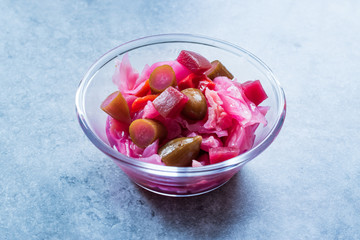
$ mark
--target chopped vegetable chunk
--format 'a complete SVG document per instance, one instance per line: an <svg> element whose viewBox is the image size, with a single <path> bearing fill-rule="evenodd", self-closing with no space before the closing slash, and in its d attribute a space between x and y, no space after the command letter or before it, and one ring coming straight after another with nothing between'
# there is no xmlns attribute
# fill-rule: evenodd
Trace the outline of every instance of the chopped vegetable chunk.
<svg viewBox="0 0 360 240"><path fill-rule="evenodd" d="M204 72L212 67L211 63L204 57L197 53L190 51L182 50L179 55L177 59L178 62L183 65L192 72L198 74L204 73Z"/></svg>
<svg viewBox="0 0 360 240"><path fill-rule="evenodd" d="M172 87L169 87L159 95L153 102L155 108L159 113L159 114L165 118L172 117L174 117L180 113L188 100L188 97L176 89Z"/></svg>
<svg viewBox="0 0 360 240"><path fill-rule="evenodd" d="M239 148L233 147L218 147L216 148L212 148L209 150L209 154L210 164L214 164L217 163L230 159L239 155Z"/></svg>
<svg viewBox="0 0 360 240"><path fill-rule="evenodd" d="M130 118L129 108L127 103L121 92L117 91L107 97L103 103L101 105L101 109L111 116L112 117L122 122L129 123L130 123L131 119Z"/></svg>
<svg viewBox="0 0 360 240"><path fill-rule="evenodd" d="M251 101L257 106L258 105L266 99L268 98L268 97L261 84L259 80L254 80L256 81L248 81L242 84L241 85L247 98Z"/></svg>

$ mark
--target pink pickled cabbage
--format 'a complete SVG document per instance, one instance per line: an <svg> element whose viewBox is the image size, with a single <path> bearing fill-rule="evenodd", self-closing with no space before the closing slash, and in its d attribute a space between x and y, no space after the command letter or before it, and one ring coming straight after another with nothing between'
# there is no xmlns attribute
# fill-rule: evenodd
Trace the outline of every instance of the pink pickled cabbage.
<svg viewBox="0 0 360 240"><path fill-rule="evenodd" d="M233 81L225 77L216 77L214 80L215 86L215 90L219 95L223 103L222 105L226 111L228 113L242 125L247 126L258 123L262 123L264 125L268 124L265 117L256 106L256 105L248 100L245 96L242 89L236 86Z"/></svg>
<svg viewBox="0 0 360 240"><path fill-rule="evenodd" d="M118 86L119 91L123 94L126 99L125 95L133 95L135 94L144 86L145 82L148 78L147 74L149 69L149 65L145 65L145 66L141 74L141 75L133 68L130 62L128 54L127 53L123 55L122 61L116 60L115 69L114 75L113 75L112 79L114 84Z"/></svg>
<svg viewBox="0 0 360 240"><path fill-rule="evenodd" d="M204 166L202 163L196 160L192 160L192 167L199 167Z"/></svg>
<svg viewBox="0 0 360 240"><path fill-rule="evenodd" d="M139 76L138 72L134 69L132 67L129 60L128 54L125 54L123 57L121 62L117 60L116 63L116 69L112 79L113 79L113 83L118 86L118 88L122 93L127 90L132 90Z"/></svg>
<svg viewBox="0 0 360 240"><path fill-rule="evenodd" d="M223 130L231 126L232 120L231 116L227 113L223 107L222 108L223 103L217 92L209 89L205 89L205 95L208 105L208 119L204 126L207 129L215 129L219 131Z"/></svg>
<svg viewBox="0 0 360 240"><path fill-rule="evenodd" d="M202 136L202 140L201 144L200 149L205 151L208 152L210 148L218 147L222 147L223 145L223 144L220 138L219 138L214 134L204 134L202 135L195 132L191 132L187 134L186 137L194 137L198 135L200 135Z"/></svg>
<svg viewBox="0 0 360 240"><path fill-rule="evenodd" d="M142 156L143 157L149 157L153 155L153 154L157 154L158 149L159 145L159 141L158 139L144 149Z"/></svg>
<svg viewBox="0 0 360 240"><path fill-rule="evenodd" d="M235 123L231 130L229 135L226 140L225 145L227 147L235 147L239 148L239 152L242 153L252 148L255 138L255 131L259 124L255 124L250 126L245 127L235 122Z"/></svg>

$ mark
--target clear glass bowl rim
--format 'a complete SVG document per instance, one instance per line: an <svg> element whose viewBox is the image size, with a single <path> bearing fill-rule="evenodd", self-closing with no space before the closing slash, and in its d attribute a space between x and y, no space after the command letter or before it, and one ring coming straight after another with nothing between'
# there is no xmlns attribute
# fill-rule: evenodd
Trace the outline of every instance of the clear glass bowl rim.
<svg viewBox="0 0 360 240"><path fill-rule="evenodd" d="M284 92L280 84L269 67L261 60L253 54L246 50L234 44L221 40L205 36L199 35L180 33L173 33L169 34L163 34L147 36L130 41L120 45L112 49L99 58L89 69L83 78L80 82L77 90L75 99L76 111L79 123L84 132L91 142L104 153L120 163L129 165L158 175L161 174L187 177L187 176L210 175L226 169L231 169L247 162L253 159L267 148L277 136L281 129L286 115L286 101ZM120 55L135 49L151 45L166 43L191 43L205 45L221 49L232 53L236 55L244 55L252 59L265 70L267 77L272 80L273 87L275 87L278 100L278 109L277 118L274 125L267 135L259 144L248 151L234 158L215 164L199 167L177 167L157 165L140 161L126 156L120 153L101 140L91 129L86 120L86 116L84 104L84 95L88 86L96 72L113 59Z"/></svg>

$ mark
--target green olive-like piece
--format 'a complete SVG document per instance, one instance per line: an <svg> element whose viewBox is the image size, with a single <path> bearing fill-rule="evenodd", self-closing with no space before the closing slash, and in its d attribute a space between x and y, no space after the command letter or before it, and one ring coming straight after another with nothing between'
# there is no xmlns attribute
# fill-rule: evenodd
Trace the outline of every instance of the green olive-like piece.
<svg viewBox="0 0 360 240"><path fill-rule="evenodd" d="M188 97L188 100L184 107L182 111L182 114L186 117L193 120L200 120L204 118L206 114L207 110L207 105L205 97L202 92L198 89L194 88L188 88L181 91L184 94Z"/></svg>
<svg viewBox="0 0 360 240"><path fill-rule="evenodd" d="M158 150L158 154L162 157L162 161L168 166L173 166L182 167L191 166L192 160L198 156L200 150L200 146L202 141L202 136L196 136L194 137L186 137L178 138L174 139L163 146Z"/></svg>

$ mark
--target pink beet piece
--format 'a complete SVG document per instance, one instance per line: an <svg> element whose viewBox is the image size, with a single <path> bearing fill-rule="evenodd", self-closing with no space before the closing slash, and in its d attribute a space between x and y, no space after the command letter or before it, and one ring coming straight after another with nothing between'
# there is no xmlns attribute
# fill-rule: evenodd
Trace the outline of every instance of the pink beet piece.
<svg viewBox="0 0 360 240"><path fill-rule="evenodd" d="M176 117L182 110L184 106L188 100L187 96L176 89L172 87L169 87L159 95L153 102L153 104L155 108L159 113L162 117L167 118Z"/></svg>
<svg viewBox="0 0 360 240"><path fill-rule="evenodd" d="M210 164L213 164L221 162L232 158L238 156L240 152L239 149L240 148L232 147L218 147L216 148L212 148L209 150L209 154Z"/></svg>
<svg viewBox="0 0 360 240"><path fill-rule="evenodd" d="M268 98L268 97L261 84L259 80L254 80L256 81L249 81L245 82L242 84L241 85L247 98L251 101L257 106L258 105L266 99Z"/></svg>
<svg viewBox="0 0 360 240"><path fill-rule="evenodd" d="M190 51L182 50L178 56L176 60L185 67L192 72L197 74L201 74L203 73L212 67L211 63L204 57L197 53Z"/></svg>

